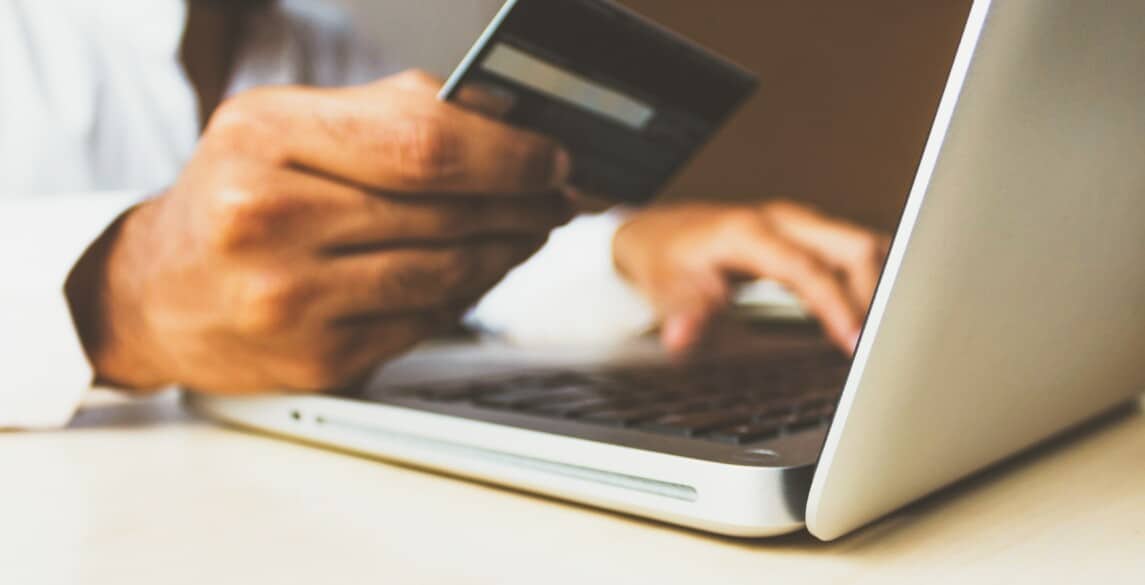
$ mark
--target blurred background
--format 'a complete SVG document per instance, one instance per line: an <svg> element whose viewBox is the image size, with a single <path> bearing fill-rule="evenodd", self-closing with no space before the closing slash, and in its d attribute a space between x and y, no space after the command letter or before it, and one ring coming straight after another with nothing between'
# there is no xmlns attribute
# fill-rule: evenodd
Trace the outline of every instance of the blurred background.
<svg viewBox="0 0 1145 585"><path fill-rule="evenodd" d="M623 0L625 4L743 64L761 76L760 92L669 188L664 197L746 200L782 196L809 202L829 211L888 231L894 228L911 183L969 8L970 0L922 2L915 0L869 0L861 2L830 0ZM333 0L356 13L357 20L395 61L445 75L452 69L502 3L498 0Z"/></svg>

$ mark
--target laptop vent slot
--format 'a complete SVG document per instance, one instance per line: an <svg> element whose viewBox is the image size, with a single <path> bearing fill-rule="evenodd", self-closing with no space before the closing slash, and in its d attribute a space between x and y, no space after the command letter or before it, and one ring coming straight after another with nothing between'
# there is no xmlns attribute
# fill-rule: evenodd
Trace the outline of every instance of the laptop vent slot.
<svg viewBox="0 0 1145 585"><path fill-rule="evenodd" d="M684 501L693 502L697 500L697 490L690 486L581 466L562 463L412 435L384 430L365 424L323 416L314 418L315 425L365 437L372 441L378 441L392 445L432 450L437 453L470 460L476 460L504 467L527 470L554 476L606 485L613 487Z"/></svg>

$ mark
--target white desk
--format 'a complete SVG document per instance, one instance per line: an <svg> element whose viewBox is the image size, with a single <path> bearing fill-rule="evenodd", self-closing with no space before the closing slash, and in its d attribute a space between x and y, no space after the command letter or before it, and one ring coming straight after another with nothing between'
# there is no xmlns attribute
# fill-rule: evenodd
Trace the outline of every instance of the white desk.
<svg viewBox="0 0 1145 585"><path fill-rule="evenodd" d="M1145 583L1145 415L1138 412L1043 449L917 505L838 543L820 544L805 534L759 542L724 539L227 429L187 417L170 396L129 404L98 393L70 431L40 434L0 434L0 584L143 584L510 583L854 583Z"/></svg>

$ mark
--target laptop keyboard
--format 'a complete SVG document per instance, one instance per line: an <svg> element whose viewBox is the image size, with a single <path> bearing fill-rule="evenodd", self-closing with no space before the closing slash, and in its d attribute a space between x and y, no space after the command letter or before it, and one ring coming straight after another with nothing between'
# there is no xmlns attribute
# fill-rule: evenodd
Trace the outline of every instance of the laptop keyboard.
<svg viewBox="0 0 1145 585"><path fill-rule="evenodd" d="M841 355L827 352L781 359L703 363L676 366L630 367L598 372L550 371L410 387L397 390L399 395L435 403L466 403L481 408L551 418L738 445L759 442L825 425L833 416L850 364Z"/></svg>

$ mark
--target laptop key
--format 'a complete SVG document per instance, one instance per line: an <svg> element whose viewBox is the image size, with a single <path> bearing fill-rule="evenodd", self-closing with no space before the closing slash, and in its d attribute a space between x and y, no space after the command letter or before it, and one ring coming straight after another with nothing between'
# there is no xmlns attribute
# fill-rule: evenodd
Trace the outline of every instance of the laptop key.
<svg viewBox="0 0 1145 585"><path fill-rule="evenodd" d="M560 388L536 388L520 390L514 390L481 396L474 400L476 405L497 408L508 408L529 409L545 405L593 399L607 399L613 397L611 393L599 388L588 386L569 386Z"/></svg>
<svg viewBox="0 0 1145 585"><path fill-rule="evenodd" d="M596 383L589 375L577 372L561 372L554 375L544 376L538 376L537 381L542 387L553 389L570 386L584 386Z"/></svg>
<svg viewBox="0 0 1145 585"><path fill-rule="evenodd" d="M563 401L529 408L526 412L536 414L565 418L573 418L592 411L608 408L617 408L628 405L614 399L599 397L594 398L586 398L570 401Z"/></svg>
<svg viewBox="0 0 1145 585"><path fill-rule="evenodd" d="M452 402L468 400L477 395L492 390L492 388L484 387L468 383L463 384L435 386L427 388L418 388L413 392L418 396L424 399L435 402Z"/></svg>
<svg viewBox="0 0 1145 585"><path fill-rule="evenodd" d="M783 426L783 431L788 434L791 434L818 427L822 426L824 422L823 418L818 416L803 416L796 417L790 422Z"/></svg>
<svg viewBox="0 0 1145 585"><path fill-rule="evenodd" d="M719 362L672 366L635 367L593 372L562 371L525 373L505 378L454 382L409 390L409 394L434 402L469 402L480 407L544 417L581 420L590 423L734 444L749 443L787 434L796 433L825 424L833 416L846 372L845 364L831 365L840 359L832 353L805 359L787 359L770 362Z"/></svg>
<svg viewBox="0 0 1145 585"><path fill-rule="evenodd" d="M726 409L713 411L688 414L677 414L669 415L641 424L640 428L652 431L689 437L697 435L713 429L736 424L750 420L751 416L750 412L740 409Z"/></svg>
<svg viewBox="0 0 1145 585"><path fill-rule="evenodd" d="M799 406L802 401L797 397L775 397L773 396L762 399L746 401L745 407L751 408L755 413L757 417L772 417L785 415L789 415L795 411Z"/></svg>
<svg viewBox="0 0 1145 585"><path fill-rule="evenodd" d="M612 408L593 411L583 415L579 420L612 426L623 427L664 416L666 411L663 407L646 405L626 408Z"/></svg>
<svg viewBox="0 0 1145 585"><path fill-rule="evenodd" d="M498 408L513 408L517 406L550 397L552 393L543 389L528 389L524 390L513 390L489 393L478 396L472 400L476 405Z"/></svg>
<svg viewBox="0 0 1145 585"><path fill-rule="evenodd" d="M539 393L534 397L523 399L515 404L515 408L527 411L533 411L545 406L600 399L611 401L612 397L604 396L587 388L566 388L557 390L551 390Z"/></svg>
<svg viewBox="0 0 1145 585"><path fill-rule="evenodd" d="M683 399L670 395L645 394L633 396L628 400L623 401L624 405L593 411L580 418L585 421L616 426L627 426L671 415L684 414L693 414L711 410L710 402L702 398Z"/></svg>
<svg viewBox="0 0 1145 585"><path fill-rule="evenodd" d="M798 416L801 418L814 418L824 420L833 417L837 406L833 403L823 403L818 405L805 406L799 409Z"/></svg>

